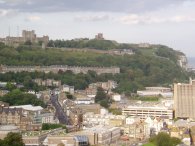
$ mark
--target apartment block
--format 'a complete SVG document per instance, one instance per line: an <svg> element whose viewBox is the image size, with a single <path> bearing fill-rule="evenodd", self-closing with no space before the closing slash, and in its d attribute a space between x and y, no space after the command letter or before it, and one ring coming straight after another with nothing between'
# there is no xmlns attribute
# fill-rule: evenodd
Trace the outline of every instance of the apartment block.
<svg viewBox="0 0 195 146"><path fill-rule="evenodd" d="M184 83L178 83L174 84L174 103L175 117L178 118L188 118L195 119L195 101L195 80L191 80L190 78L190 82L188 84Z"/></svg>
<svg viewBox="0 0 195 146"><path fill-rule="evenodd" d="M140 117L142 119L146 119L148 117L159 117L167 119L173 119L173 110L168 108L169 107L165 107L155 106L157 107L151 106L127 106L129 107L125 108L122 109L122 113L123 115L136 116Z"/></svg>

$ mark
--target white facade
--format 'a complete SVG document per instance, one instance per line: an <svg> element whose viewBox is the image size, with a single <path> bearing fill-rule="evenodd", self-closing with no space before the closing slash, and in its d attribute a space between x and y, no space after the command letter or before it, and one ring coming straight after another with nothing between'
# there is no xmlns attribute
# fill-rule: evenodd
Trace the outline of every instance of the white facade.
<svg viewBox="0 0 195 146"><path fill-rule="evenodd" d="M35 91L31 90L30 89L27 93L36 95L35 94L37 93Z"/></svg>
<svg viewBox="0 0 195 146"><path fill-rule="evenodd" d="M168 92L154 91L142 90L144 91L137 91L137 94L140 96L157 96L161 95L163 97L167 97L168 98L173 97L173 92Z"/></svg>
<svg viewBox="0 0 195 146"><path fill-rule="evenodd" d="M33 112L36 116L39 115L40 115L40 114L43 109L41 106L37 106L27 105L22 105L18 106L11 106L8 108L22 108L23 110L23 112L24 116L28 116L29 114Z"/></svg>
<svg viewBox="0 0 195 146"><path fill-rule="evenodd" d="M118 102L121 101L121 95L119 94L113 94L112 97L113 100Z"/></svg>
<svg viewBox="0 0 195 146"><path fill-rule="evenodd" d="M98 126L88 129L83 132L88 133L95 133L92 135L97 135L97 145L110 145L110 143L115 142L119 139L121 135L121 131L120 128L116 127L106 126L98 125Z"/></svg>
<svg viewBox="0 0 195 146"><path fill-rule="evenodd" d="M132 124L136 122L140 122L140 118L135 116L131 116L133 117L127 117L126 120L126 124L128 125Z"/></svg>
<svg viewBox="0 0 195 146"><path fill-rule="evenodd" d="M74 101L76 105L77 104L94 104L95 103L94 99L90 98L86 98L84 99L78 99Z"/></svg>
<svg viewBox="0 0 195 146"><path fill-rule="evenodd" d="M161 87L146 87L145 90L137 91L137 94L140 96L159 96L160 95L164 97L173 97L173 91L172 93L171 88Z"/></svg>
<svg viewBox="0 0 195 146"><path fill-rule="evenodd" d="M54 118L54 114L52 113L45 113L47 114L43 114L39 115L43 118L40 119L42 119L42 123L58 123L59 121L55 119Z"/></svg>
<svg viewBox="0 0 195 146"><path fill-rule="evenodd" d="M157 118L152 119L151 117L147 117L144 122L149 126L146 127L148 127L147 131L149 132L147 133L150 133L150 129L155 129L155 133L158 134L160 132L163 127L163 121L159 120L155 119Z"/></svg>
<svg viewBox="0 0 195 146"><path fill-rule="evenodd" d="M62 91L65 92L67 92L71 94L74 94L74 86L70 86L65 84L62 86Z"/></svg>
<svg viewBox="0 0 195 146"><path fill-rule="evenodd" d="M123 108L122 110L122 114L125 115L134 116L138 116L142 119L146 119L148 117L163 117L169 119L173 119L173 110L166 107L162 107L156 106L158 107L140 106L128 106L127 108Z"/></svg>
<svg viewBox="0 0 195 146"><path fill-rule="evenodd" d="M83 124L86 125L94 125L92 126L97 125L110 125L110 120L115 119L120 119L125 120L126 116L120 115L114 115L110 114L106 115L96 114L91 113L87 113L83 115Z"/></svg>

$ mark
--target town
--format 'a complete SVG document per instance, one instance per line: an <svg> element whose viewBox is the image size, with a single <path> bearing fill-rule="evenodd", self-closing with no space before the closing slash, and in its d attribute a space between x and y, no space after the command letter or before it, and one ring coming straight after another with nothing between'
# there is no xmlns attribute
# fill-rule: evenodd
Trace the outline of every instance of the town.
<svg viewBox="0 0 195 146"><path fill-rule="evenodd" d="M131 94L129 88L123 92L119 92L121 87L126 88L128 85L122 86L120 82L123 81L123 75L120 79L119 76L126 73L124 66L88 66L72 66L63 64L43 65L19 65L1 64L0 71L1 76L0 81L0 139L6 139L15 135L13 134L20 134L23 142L25 146L87 146L91 145L104 146L108 145L117 146L121 145L136 146L142 145L146 146L152 144L157 136L166 136L176 144L183 146L192 146L195 142L195 118L194 107L195 103L194 96L195 80L189 78L189 83L183 82L174 82L166 86L145 86L136 90L133 88ZM47 46L49 43L49 37L36 38L35 31L28 31L24 30L21 37L6 37L2 44L9 47L20 48L23 42L27 48L33 46L25 43L28 42L34 43L42 41L40 50L47 51ZM137 53L135 48L115 49L111 51L107 51L95 49L77 49L71 48L62 52L76 53L82 53L89 52L102 55L109 55L112 57L124 57L131 58ZM179 55L175 63L183 72L194 73L187 67L187 59L184 54L178 53ZM155 58L165 61L170 61L167 58L156 53ZM101 33L95 36L95 40L104 41L103 34ZM135 47L142 48L150 48L152 45L146 44L139 44ZM133 73L129 68L130 75L128 74L128 79L133 77ZM88 82L83 83L80 77L85 77ZM154 46L156 51L158 46ZM79 86L81 82L84 86ZM55 51L63 51L59 49ZM48 48L53 50L53 47ZM73 78L69 80L66 78Z"/></svg>

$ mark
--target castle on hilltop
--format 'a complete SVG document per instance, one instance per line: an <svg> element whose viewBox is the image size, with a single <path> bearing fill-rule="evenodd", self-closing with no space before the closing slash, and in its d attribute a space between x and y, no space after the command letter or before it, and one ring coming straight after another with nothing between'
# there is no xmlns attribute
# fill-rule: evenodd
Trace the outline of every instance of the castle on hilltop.
<svg viewBox="0 0 195 146"><path fill-rule="evenodd" d="M27 30L23 30L22 32L22 36L16 36L18 37L12 36L8 36L5 38L1 38L0 42L1 41L5 43L5 44L9 46L13 46L17 47L19 44L24 43L28 41L30 41L32 43L41 43L44 48L46 47L49 41L49 36L45 35L41 37L37 37L37 36L34 30L29 31Z"/></svg>

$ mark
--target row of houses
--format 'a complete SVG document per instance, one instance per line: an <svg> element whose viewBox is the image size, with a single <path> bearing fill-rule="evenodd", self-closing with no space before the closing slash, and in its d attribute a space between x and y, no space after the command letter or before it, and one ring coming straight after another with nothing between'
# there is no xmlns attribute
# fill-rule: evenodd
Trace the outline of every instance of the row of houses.
<svg viewBox="0 0 195 146"><path fill-rule="evenodd" d="M48 72L57 73L60 71L64 72L69 71L71 71L75 74L81 73L86 74L90 71L93 71L97 73L98 75L106 73L115 74L121 73L120 72L120 68L118 67L90 67L74 66L60 65L42 66L9 66L1 65L0 70L1 73L14 72L24 72L22 71L29 72L36 72L34 71L41 72L50 73Z"/></svg>
<svg viewBox="0 0 195 146"><path fill-rule="evenodd" d="M42 126L43 123L57 123L59 122L58 119L55 119L55 114L48 111L44 111L42 107L40 106L25 105L17 106L6 106L0 105L0 125L8 125L10 124L18 126L22 130L26 131L33 130L40 130Z"/></svg>

